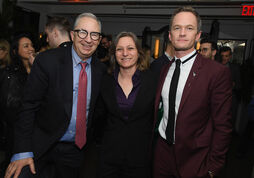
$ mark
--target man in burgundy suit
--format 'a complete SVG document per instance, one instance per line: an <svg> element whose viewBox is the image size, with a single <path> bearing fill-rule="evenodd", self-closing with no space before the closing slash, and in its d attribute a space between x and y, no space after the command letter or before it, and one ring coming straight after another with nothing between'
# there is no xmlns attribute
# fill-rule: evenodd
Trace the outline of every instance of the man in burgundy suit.
<svg viewBox="0 0 254 178"><path fill-rule="evenodd" d="M232 96L232 84L230 72L228 68L218 63L203 57L197 53L194 47L196 42L199 40L201 33L201 19L197 12L191 7L181 7L174 12L171 18L169 37L175 49L175 59L163 67L161 73L157 93L155 105L155 116L157 116L160 100L164 111L161 122L156 119L154 123L159 122L159 135L155 145L154 160L154 168L153 173L155 178L207 178L217 176L225 162L225 157L229 146L232 128L230 111Z"/></svg>

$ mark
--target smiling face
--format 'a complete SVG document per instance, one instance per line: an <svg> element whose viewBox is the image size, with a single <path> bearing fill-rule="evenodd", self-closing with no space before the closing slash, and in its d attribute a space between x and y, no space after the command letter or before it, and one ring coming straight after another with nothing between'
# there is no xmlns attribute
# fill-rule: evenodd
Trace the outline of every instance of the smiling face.
<svg viewBox="0 0 254 178"><path fill-rule="evenodd" d="M138 57L139 57L138 51L134 41L131 37L127 36L125 37L121 37L116 45L116 50L115 54L118 65L119 63L120 69L126 69L137 68Z"/></svg>
<svg viewBox="0 0 254 178"><path fill-rule="evenodd" d="M74 48L78 55L82 60L86 60L90 57L92 56L100 42L101 37L97 40L92 40L90 36L91 31L92 32L96 32L100 33L100 27L97 21L94 19L90 17L83 17L81 18L80 18L74 30L85 30L89 33L88 34L84 39L81 39L78 35L78 33L73 31L71 32L71 36L73 43Z"/></svg>
<svg viewBox="0 0 254 178"><path fill-rule="evenodd" d="M193 51L194 50L195 42L197 42L199 40L201 33L202 32L198 32L197 25L197 19L195 15L190 12L181 12L177 14L176 14L172 22L172 24L169 35L169 39L170 39L176 51L177 52L181 52L185 54L185 55Z"/></svg>
<svg viewBox="0 0 254 178"><path fill-rule="evenodd" d="M30 39L26 37L24 37L20 39L19 42L18 50L18 54L22 59L29 60L30 56L34 54L35 52L35 50L32 43Z"/></svg>

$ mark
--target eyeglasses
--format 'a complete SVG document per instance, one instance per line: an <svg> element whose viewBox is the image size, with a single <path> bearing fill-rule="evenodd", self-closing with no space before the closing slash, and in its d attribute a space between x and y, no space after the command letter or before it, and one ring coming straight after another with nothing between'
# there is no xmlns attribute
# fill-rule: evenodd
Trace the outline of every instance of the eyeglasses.
<svg viewBox="0 0 254 178"><path fill-rule="evenodd" d="M82 29L83 30L73 30L74 32L78 32L77 33L79 37L79 38L84 39L87 37L88 33L87 31ZM100 38L101 34L102 33L96 32L90 32L90 38L93 40L98 40Z"/></svg>

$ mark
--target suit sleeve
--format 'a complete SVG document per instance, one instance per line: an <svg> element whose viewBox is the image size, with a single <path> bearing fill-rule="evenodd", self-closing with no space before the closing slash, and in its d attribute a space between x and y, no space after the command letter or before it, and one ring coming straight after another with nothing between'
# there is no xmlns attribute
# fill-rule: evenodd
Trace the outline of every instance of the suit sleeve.
<svg viewBox="0 0 254 178"><path fill-rule="evenodd" d="M98 141L100 142L103 135L104 127L107 121L106 122L107 116L107 112L105 103L103 99L102 92L102 86L98 97L96 102L94 116L94 121L95 135L96 141Z"/></svg>
<svg viewBox="0 0 254 178"><path fill-rule="evenodd" d="M223 166L225 162L226 156L229 146L231 138L232 127L231 120L231 114L232 92L232 81L230 71L227 67L223 67L217 74L213 81L212 94L210 99L211 103L211 114L213 125L213 134L209 160L209 171L212 171L216 176Z"/></svg>
<svg viewBox="0 0 254 178"><path fill-rule="evenodd" d="M33 152L32 147L32 140L33 128L36 117L36 112L39 110L41 102L43 99L47 90L48 86L48 78L47 73L44 66L45 66L45 62L42 56L43 55L38 55L36 58L31 70L31 72L28 77L24 90L21 109L17 120L15 124L14 147L14 153L27 152ZM41 63L44 62L44 65Z"/></svg>

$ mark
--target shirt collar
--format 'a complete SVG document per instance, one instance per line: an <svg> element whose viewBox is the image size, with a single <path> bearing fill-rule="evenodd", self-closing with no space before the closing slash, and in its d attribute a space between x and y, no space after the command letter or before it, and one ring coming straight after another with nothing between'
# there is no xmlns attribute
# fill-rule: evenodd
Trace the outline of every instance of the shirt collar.
<svg viewBox="0 0 254 178"><path fill-rule="evenodd" d="M137 69L136 70L133 76L132 77L133 86L135 87L136 86L139 84L140 80L141 71ZM115 81L118 83L118 75L120 70L118 66L116 66L116 67L113 74L114 76Z"/></svg>
<svg viewBox="0 0 254 178"><path fill-rule="evenodd" d="M72 46L72 55L73 63L75 67L81 62L82 62L81 58L80 58L74 49L73 44ZM88 60L84 61L85 62L89 65L91 64L92 57L89 57Z"/></svg>
<svg viewBox="0 0 254 178"><path fill-rule="evenodd" d="M182 63L184 61L196 52L195 48L192 52L180 58L181 61ZM175 55L175 59L178 59L180 59L178 58L177 58Z"/></svg>
<svg viewBox="0 0 254 178"><path fill-rule="evenodd" d="M72 43L71 41L66 41L62 43L58 46L61 47L66 47Z"/></svg>
<svg viewBox="0 0 254 178"><path fill-rule="evenodd" d="M172 61L173 57L172 57L166 52L163 53L167 56L167 58L170 60L168 61Z"/></svg>

